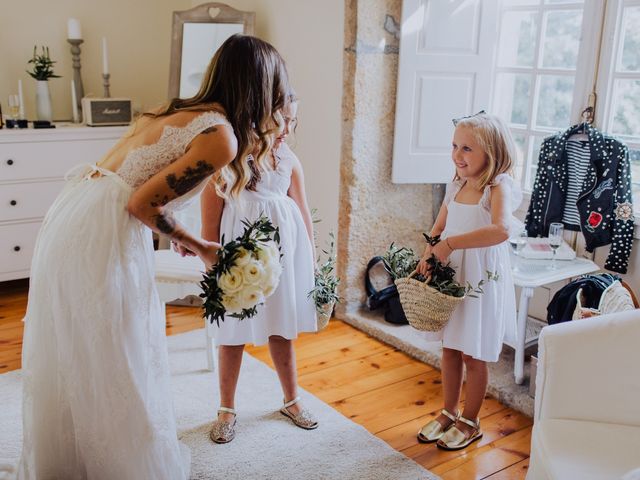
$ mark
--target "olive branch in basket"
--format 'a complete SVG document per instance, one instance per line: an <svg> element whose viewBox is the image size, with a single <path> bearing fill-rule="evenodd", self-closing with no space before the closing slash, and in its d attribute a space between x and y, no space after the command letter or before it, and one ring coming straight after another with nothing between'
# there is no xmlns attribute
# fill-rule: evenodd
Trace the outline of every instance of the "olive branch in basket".
<svg viewBox="0 0 640 480"><path fill-rule="evenodd" d="M471 283L467 281L465 285L458 283L455 279L455 271L450 262L443 264L434 254L426 260L429 272L427 276L417 273L412 276L417 280L423 282L442 293L454 297L463 297L467 296L475 298L484 293L482 286L487 282L481 279L475 287ZM439 235L432 237L423 232L425 239L431 246L435 246L442 239ZM499 280L499 273L486 270L487 281L495 281Z"/></svg>

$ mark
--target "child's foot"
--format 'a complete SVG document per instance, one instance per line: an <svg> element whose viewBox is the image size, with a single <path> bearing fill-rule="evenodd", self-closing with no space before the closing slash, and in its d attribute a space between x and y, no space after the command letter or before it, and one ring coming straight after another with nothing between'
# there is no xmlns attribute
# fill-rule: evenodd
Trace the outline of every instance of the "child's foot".
<svg viewBox="0 0 640 480"><path fill-rule="evenodd" d="M437 446L445 450L460 450L465 448L474 442L482 438L483 434L480 428L480 423L478 418L475 422L460 415L455 425L448 429L446 433L437 441Z"/></svg>
<svg viewBox="0 0 640 480"><path fill-rule="evenodd" d="M431 443L436 441L441 438L444 433L457 421L458 413L454 415L445 409L443 409L438 417L432 420L422 427L418 433L417 437L420 442L427 443Z"/></svg>
<svg viewBox="0 0 640 480"><path fill-rule="evenodd" d="M299 427L304 429L311 430L318 427L318 422L310 411L301 406L300 401L300 397L297 397L292 400L284 403L283 407L280 410L281 413L291 419L294 424Z"/></svg>
<svg viewBox="0 0 640 480"><path fill-rule="evenodd" d="M235 437L236 413L234 409L224 407L220 407L218 411L218 417L213 423L210 433L210 437L213 442L222 444L232 441Z"/></svg>

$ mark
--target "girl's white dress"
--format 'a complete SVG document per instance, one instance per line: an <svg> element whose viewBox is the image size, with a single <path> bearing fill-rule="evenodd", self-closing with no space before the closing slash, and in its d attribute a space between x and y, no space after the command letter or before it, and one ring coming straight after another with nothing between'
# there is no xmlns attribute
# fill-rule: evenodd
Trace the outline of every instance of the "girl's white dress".
<svg viewBox="0 0 640 480"><path fill-rule="evenodd" d="M47 213L38 237L32 263L23 345L23 450L18 475L20 479L86 479L99 480L186 479L189 475L189 455L178 441L170 388L164 317L154 283L154 256L151 230L127 212L127 203L133 191L154 175L180 157L197 134L214 125L230 125L223 115L205 111L184 127L166 127L158 143L132 150L116 173L91 165L79 166ZM205 186L201 186L166 205L171 209L181 208Z"/></svg>
<svg viewBox="0 0 640 480"><path fill-rule="evenodd" d="M492 247L455 250L450 257L451 264L456 270L456 278L461 285L469 282L475 286L482 279L487 280L486 271L496 272L499 276L498 281L487 281L483 287L484 293L475 298L466 298L455 310L450 320L442 331L426 334L429 340L442 340L443 347L458 350L476 359L491 362L498 361L504 339L514 342L516 333L516 309L515 294L510 264L509 247L507 241ZM465 233L491 225L490 200L491 188L487 186L479 203L474 205L458 203L455 199L464 182L455 181L447 185L444 202L448 211L445 229L441 238ZM517 209L522 198L520 191L508 174L501 174L496 177L494 184L502 183L508 189L507 199L513 212Z"/></svg>
<svg viewBox="0 0 640 480"><path fill-rule="evenodd" d="M281 262L283 269L278 286L273 294L259 308L256 316L242 320L227 316L217 327L214 323L214 338L217 345L239 345L249 343L260 345L267 343L270 336L277 335L289 339L294 339L302 332L317 332L315 304L307 295L314 287L314 263L312 246L299 208L292 198L287 195L291 181L292 170L297 159L287 144L282 144L277 151L278 162L276 170L269 169L263 171L254 191L246 189L236 198L225 200L220 232L227 242L242 234L244 227L241 222L246 219L253 222L263 214L270 218L273 224L279 228L282 254Z"/></svg>

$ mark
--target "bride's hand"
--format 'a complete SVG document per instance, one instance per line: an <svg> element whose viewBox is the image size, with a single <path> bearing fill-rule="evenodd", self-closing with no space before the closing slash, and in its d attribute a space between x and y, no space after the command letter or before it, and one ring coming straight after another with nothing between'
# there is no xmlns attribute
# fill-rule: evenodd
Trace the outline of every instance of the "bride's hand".
<svg viewBox="0 0 640 480"><path fill-rule="evenodd" d="M203 243L198 255L205 265L207 269L209 269L218 262L218 251L222 245L216 242L204 241L203 239Z"/></svg>
<svg viewBox="0 0 640 480"><path fill-rule="evenodd" d="M183 257L188 256L196 256L196 253L179 243L174 241L171 241L171 245L173 250L178 253Z"/></svg>

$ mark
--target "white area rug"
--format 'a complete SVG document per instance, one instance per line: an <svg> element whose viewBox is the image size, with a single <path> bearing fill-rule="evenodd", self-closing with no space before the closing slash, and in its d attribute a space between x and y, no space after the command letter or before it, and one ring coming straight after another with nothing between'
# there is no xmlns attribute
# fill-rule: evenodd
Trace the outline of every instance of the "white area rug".
<svg viewBox="0 0 640 480"><path fill-rule="evenodd" d="M318 418L320 425L316 431L306 431L296 427L278 411L282 402L282 396L276 373L263 363L245 354L237 394L238 427L236 439L227 445L215 445L208 439L208 432L218 404L217 373L206 371L205 340L203 330L198 330L168 338L175 406L180 437L192 451L192 479L240 479L369 480L401 479L412 480L438 478L329 406L305 391L300 391L305 403ZM21 446L21 371L0 375L0 459L17 463Z"/></svg>
<svg viewBox="0 0 640 480"><path fill-rule="evenodd" d="M439 369L442 353L441 342L426 341L422 333L407 325L400 326L385 322L381 313L351 307L341 319L376 338L403 351L413 357ZM525 362L525 382L521 385L516 384L513 375L514 350L505 346L498 362L489 364L489 380L488 393L502 403L533 418L534 400L528 393L528 384L530 376L530 362Z"/></svg>

